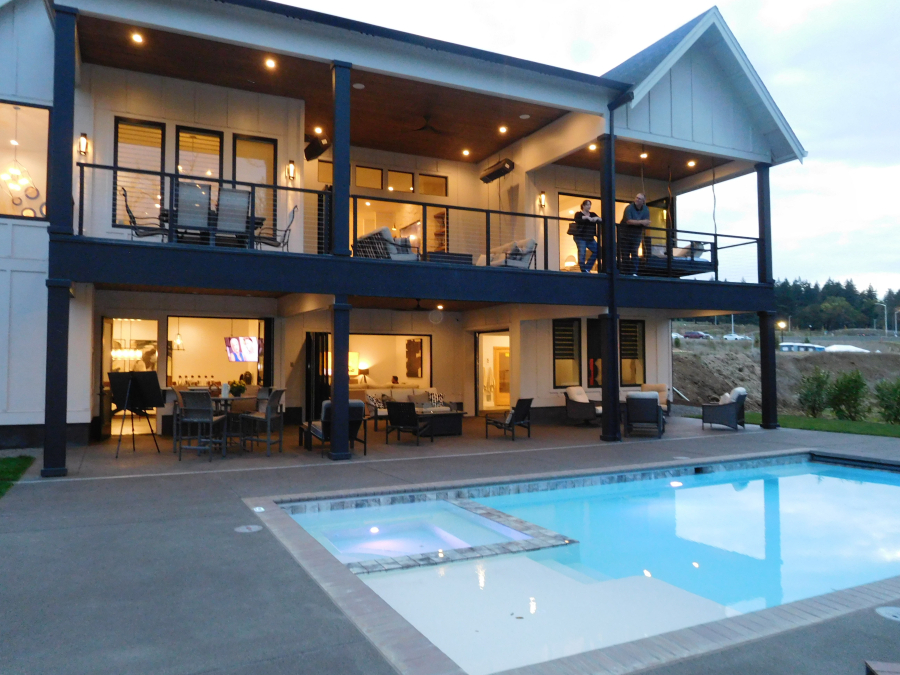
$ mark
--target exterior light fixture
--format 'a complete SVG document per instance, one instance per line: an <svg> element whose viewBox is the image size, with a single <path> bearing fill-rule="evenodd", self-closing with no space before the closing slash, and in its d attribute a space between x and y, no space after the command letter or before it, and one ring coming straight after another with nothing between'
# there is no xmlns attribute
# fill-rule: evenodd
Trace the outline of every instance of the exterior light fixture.
<svg viewBox="0 0 900 675"><path fill-rule="evenodd" d="M83 156L87 154L88 144L88 139L86 133L81 133L78 143L78 148L79 154Z"/></svg>
<svg viewBox="0 0 900 675"><path fill-rule="evenodd" d="M136 32L132 33L131 38L134 42L138 44L142 44L143 42L143 36L139 33Z"/></svg>
<svg viewBox="0 0 900 675"><path fill-rule="evenodd" d="M531 115L527 114L521 114L519 117L520 119L525 120L529 119Z"/></svg>
<svg viewBox="0 0 900 675"><path fill-rule="evenodd" d="M444 306L440 304L436 306L438 310L443 310L444 308Z"/></svg>
<svg viewBox="0 0 900 675"><path fill-rule="evenodd" d="M286 171L286 177L289 181L293 181L295 178L295 162L291 159L288 163Z"/></svg>
<svg viewBox="0 0 900 675"><path fill-rule="evenodd" d="M695 166L696 166L696 161L692 160L691 160L687 162L687 166L692 168Z"/></svg>
<svg viewBox="0 0 900 675"><path fill-rule="evenodd" d="M648 157L648 153L644 152L643 151L640 155L640 158L643 159L647 159Z"/></svg>
<svg viewBox="0 0 900 675"><path fill-rule="evenodd" d="M546 206L546 195L545 191L541 191L539 198L539 203L541 208L545 208Z"/></svg>
<svg viewBox="0 0 900 675"><path fill-rule="evenodd" d="M508 130L506 126L501 126L499 127L499 131L501 134L505 134Z"/></svg>
<svg viewBox="0 0 900 675"><path fill-rule="evenodd" d="M274 69L276 67L276 63L274 59L270 58L266 58L265 63L266 67L270 69Z"/></svg>
<svg viewBox="0 0 900 675"><path fill-rule="evenodd" d="M597 145L595 144L590 144L588 147L589 150L594 151L597 149Z"/></svg>
<svg viewBox="0 0 900 675"><path fill-rule="evenodd" d="M352 85L353 89L361 90L365 89L365 85L362 83L357 82Z"/></svg>
<svg viewBox="0 0 900 675"><path fill-rule="evenodd" d="M315 127L314 129L314 133L318 135L322 133L323 131L324 130L320 127Z"/></svg>
<svg viewBox="0 0 900 675"><path fill-rule="evenodd" d="M464 149L462 152L462 153L464 156L468 156L470 153L471 152L467 149Z"/></svg>

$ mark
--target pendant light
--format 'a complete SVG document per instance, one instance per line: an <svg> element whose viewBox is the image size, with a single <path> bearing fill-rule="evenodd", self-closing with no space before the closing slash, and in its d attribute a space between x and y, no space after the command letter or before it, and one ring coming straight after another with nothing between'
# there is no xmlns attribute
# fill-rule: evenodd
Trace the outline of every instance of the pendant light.
<svg viewBox="0 0 900 675"><path fill-rule="evenodd" d="M182 337L180 333L180 317L177 317L177 331L176 336L174 340L174 350L184 350L183 341Z"/></svg>

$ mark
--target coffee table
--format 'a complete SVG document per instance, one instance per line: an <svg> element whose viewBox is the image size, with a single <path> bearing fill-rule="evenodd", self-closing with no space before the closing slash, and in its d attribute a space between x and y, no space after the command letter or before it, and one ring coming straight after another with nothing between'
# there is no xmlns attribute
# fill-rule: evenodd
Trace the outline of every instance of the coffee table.
<svg viewBox="0 0 900 675"><path fill-rule="evenodd" d="M460 411L441 411L431 412L424 410L422 411L417 411L417 417L419 421L430 421L431 425L431 431L434 436L462 436L462 418L467 413Z"/></svg>

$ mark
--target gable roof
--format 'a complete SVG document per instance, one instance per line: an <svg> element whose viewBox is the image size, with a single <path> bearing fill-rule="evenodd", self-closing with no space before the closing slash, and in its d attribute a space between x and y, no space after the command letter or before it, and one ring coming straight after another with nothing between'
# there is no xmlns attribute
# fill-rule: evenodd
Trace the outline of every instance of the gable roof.
<svg viewBox="0 0 900 675"><path fill-rule="evenodd" d="M807 153L724 20L717 7L713 7L606 73L601 77L626 82L631 85L634 97L630 104L633 109L681 58L705 35L712 34L720 40L728 54L732 57L744 79L748 91L764 109L772 124L790 148L790 156L775 157L775 162L780 162L798 159L802 162Z"/></svg>

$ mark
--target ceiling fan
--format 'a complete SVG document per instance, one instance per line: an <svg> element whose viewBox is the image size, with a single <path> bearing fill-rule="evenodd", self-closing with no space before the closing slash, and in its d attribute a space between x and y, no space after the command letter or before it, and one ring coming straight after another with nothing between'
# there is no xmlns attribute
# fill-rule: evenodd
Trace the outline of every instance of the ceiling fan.
<svg viewBox="0 0 900 675"><path fill-rule="evenodd" d="M441 135L446 135L446 132L441 131L434 127L431 123L431 115L423 115L424 124L418 128L411 130L416 132L421 131L429 131L436 134Z"/></svg>

